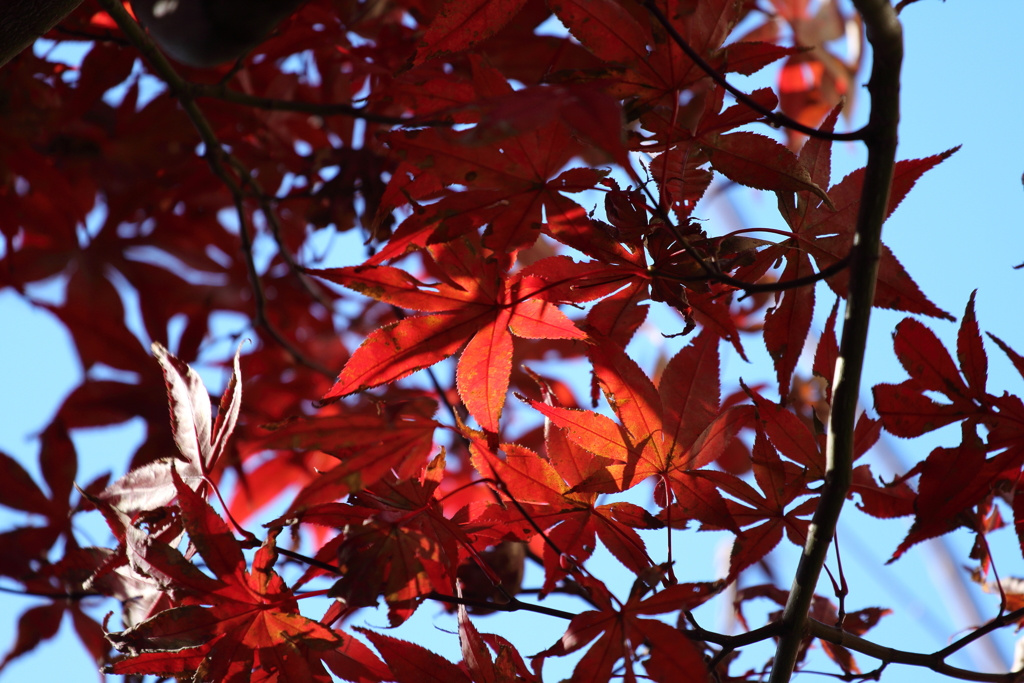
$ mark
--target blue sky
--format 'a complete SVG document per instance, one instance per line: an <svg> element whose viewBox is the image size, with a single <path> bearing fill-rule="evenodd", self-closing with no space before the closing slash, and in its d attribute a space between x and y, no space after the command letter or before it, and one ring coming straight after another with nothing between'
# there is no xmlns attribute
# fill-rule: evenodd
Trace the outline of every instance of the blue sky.
<svg viewBox="0 0 1024 683"><path fill-rule="evenodd" d="M925 292L940 307L960 318L972 290L978 289L977 310L980 326L1024 353L1024 328L1019 311L1024 272L1011 267L1024 261L1024 188L1024 137L1020 130L1020 112L1024 110L1024 44L1017 35L1024 23L1024 2L996 0L984 3L920 1L904 10L906 49L899 159L919 158L962 144L964 148L924 177L885 226L884 239ZM904 534L909 520L879 523L851 509L840 528L845 567L851 586L850 609L883 604L897 611L869 634L872 640L916 651L930 651L946 645L946 638L969 625L964 616L948 609L950 589L941 576L941 552L922 544L892 566L881 566ZM9 289L0 291L0 449L16 458L35 474L38 444L34 437L49 421L62 399L81 380L81 370L65 329L45 310L31 307ZM94 680L89 661L66 623L59 637L0 673L0 683L38 679ZM143 434L142 424L130 423L113 429L77 431L73 436L80 455L80 483L110 468L118 475ZM508 634L525 655L544 648L560 635L565 623L529 614L479 620L478 629ZM903 314L878 310L873 317L865 387L906 377L892 353L891 331ZM407 628L451 659L459 659L453 621L428 603ZM782 228L773 198L739 188L731 193L737 210L748 225ZM694 580L714 576L713 554L721 551L719 537L689 533L680 542ZM887 440L888 447L904 462L917 461L938 445L953 445L957 436L945 430L916 441ZM989 344L990 392L1024 393L1021 380L996 346ZM1011 529L991 537L1001 574L1024 577L1024 562ZM35 602L23 597L0 594L0 650L14 642L14 617ZM724 375L752 381L772 374L763 349L748 364L728 356ZM863 152L854 144L835 147L832 182L863 164ZM895 666L885 673L885 680L936 681L936 673ZM791 545L772 555L779 577L791 577L798 551ZM966 564L971 538L956 532L945 539L958 564ZM614 560L607 560L595 572L605 580L632 582ZM815 329L820 329L834 298L819 287ZM955 339L956 323L925 321L950 347ZM727 627L719 607L710 606L700 615L708 627ZM994 640L1003 657L1010 658L1014 637L1008 630ZM60 283L51 283L32 291L39 298L60 298ZM985 616L995 615L998 600L974 592ZM102 523L84 525L96 544L106 542ZM978 663L965 654L953 662L962 667L985 668L983 652ZM19 516L0 509L0 529L19 522ZM705 214L712 226L721 219L720 208L709 207ZM361 622L377 628L387 620L371 613ZM647 536L654 555L663 536ZM855 117L866 116L866 99L860 99Z"/></svg>

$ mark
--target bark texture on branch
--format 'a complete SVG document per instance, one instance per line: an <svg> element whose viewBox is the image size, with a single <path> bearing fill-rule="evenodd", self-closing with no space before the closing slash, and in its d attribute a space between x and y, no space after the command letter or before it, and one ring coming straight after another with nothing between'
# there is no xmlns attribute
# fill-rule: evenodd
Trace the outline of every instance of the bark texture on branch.
<svg viewBox="0 0 1024 683"><path fill-rule="evenodd" d="M4 65L23 50L30 47L35 40L51 29L78 6L82 0L3 0L0 4L0 66Z"/></svg>
<svg viewBox="0 0 1024 683"><path fill-rule="evenodd" d="M808 632L808 611L851 481L855 426L870 315L875 293L882 225L887 213L898 138L900 79L903 50L902 28L891 4L886 0L853 0L864 20L873 52L873 66L868 86L871 97L871 111L864 138L868 153L855 238L851 253L848 293L840 351L835 370L833 404L828 429L826 453L826 474L821 496L782 617L783 633L777 648L770 683L788 683L795 666L801 642Z"/></svg>

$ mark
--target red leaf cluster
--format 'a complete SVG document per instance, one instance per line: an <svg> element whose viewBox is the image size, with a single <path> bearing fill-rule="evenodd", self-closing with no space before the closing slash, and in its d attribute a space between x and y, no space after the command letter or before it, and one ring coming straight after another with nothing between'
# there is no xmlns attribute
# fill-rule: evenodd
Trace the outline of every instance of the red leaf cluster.
<svg viewBox="0 0 1024 683"><path fill-rule="evenodd" d="M837 300L816 349L810 381L797 368L811 329L819 279L844 299L866 177L863 168L833 184L830 138L857 69L827 51L846 17L829 2L813 17L807 2L772 0L773 12L792 28L795 44L779 45L775 20L736 38L735 27L756 24L755 4L741 0L658 0L671 31L640 3L612 0L310 0L269 32L258 1L237 18L240 45L257 45L233 63L198 68L208 57L185 54L202 27L178 37L149 27L171 62L114 0L87 0L46 37L90 41L82 63L69 66L29 50L0 70L0 285L31 299L35 284L57 281L66 296L43 306L68 329L86 373L41 436L39 468L48 493L11 457L0 452L0 504L26 515L25 523L1 534L0 576L52 601L22 614L17 641L0 668L55 634L65 613L104 672L205 682L322 681L540 681L545 660L584 650L571 681L730 679L731 640L696 628L692 610L746 578L784 538L802 547L828 475L827 429L839 352ZM878 483L867 464L853 469L851 494L863 511L880 518L915 516L895 559L917 542L965 525L979 536L975 556L988 571L987 534L1002 525L998 500L1008 502L1024 549L1024 499L1015 493L1024 463L1024 403L1014 394L988 394L988 364L971 297L952 355L916 317L899 323L893 342L910 379L873 389L880 420L861 415L853 449L860 458L886 431L907 438L960 421L961 445L938 449L894 482ZM384 599L392 627L404 624L427 599L455 605L463 662L451 663L419 645L345 622ZM68 430L121 423L139 417L148 433L123 476L75 485L77 458ZM776 194L785 229L724 231L702 221L701 202L715 177ZM670 541L691 524L730 536L729 568L715 581L680 583L678 555L652 558L646 538L663 533ZM480 633L469 616L521 609L570 621L564 636L527 663L509 637ZM883 244L874 306L947 320ZM749 387L723 371L723 357L760 335L772 360L778 384ZM750 75L781 59L780 95L764 87L734 105L712 75ZM653 362L638 353L658 304L689 339ZM751 103L821 127L802 147L749 129L767 120ZM896 165L887 214L895 210L921 176L956 150ZM104 515L113 547L85 547L71 520L92 510ZM601 545L636 578L632 587L605 585L592 559ZM121 602L120 626L98 625L81 606L106 598ZM336 233L359 231L367 253L337 264ZM847 615L842 630L861 636L887 612L874 607ZM848 678L859 672L849 650L829 642L824 649ZM261 539L245 528L273 504L280 513ZM571 614L541 602L554 592L575 596L583 608ZM736 600L785 599L785 590L740 588ZM819 595L812 617L840 620L844 579L837 608ZM212 401L196 367L226 377ZM522 586L527 561L544 573L539 586ZM590 375L592 410L582 407L579 377ZM1024 358L992 337L1024 377ZM300 599L330 597L314 618ZM180 0L159 9L196 8L196 0Z"/></svg>

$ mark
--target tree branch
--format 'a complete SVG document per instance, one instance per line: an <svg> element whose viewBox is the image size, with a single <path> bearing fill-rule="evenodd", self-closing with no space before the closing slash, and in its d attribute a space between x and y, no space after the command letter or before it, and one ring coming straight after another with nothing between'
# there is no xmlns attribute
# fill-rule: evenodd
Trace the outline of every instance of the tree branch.
<svg viewBox="0 0 1024 683"><path fill-rule="evenodd" d="M0 67L24 50L30 47L36 39L46 33L75 9L82 0L5 0L0 10Z"/></svg>
<svg viewBox="0 0 1024 683"><path fill-rule="evenodd" d="M944 659L982 637L997 629L1014 623L1024 618L1024 607L1010 612L1004 612L984 625L978 628L949 645L945 648L935 654Z"/></svg>
<svg viewBox="0 0 1024 683"><path fill-rule="evenodd" d="M248 233L243 203L243 190L225 167L225 159L238 172L242 182L257 187L250 173L238 163L232 164L229 155L225 152L210 123L189 94L189 84L181 77L152 40L117 0L99 0L100 5L108 12L128 38L150 62L158 75L164 80L181 105L199 134L206 148L204 155L214 174L227 186L233 197L240 223L239 231L248 273L254 296L255 312L253 318L254 325L262 328L299 363L331 378L336 374L303 354L270 323L265 314L266 301L259 276L253 260L251 240ZM268 214L268 222L272 220Z"/></svg>
<svg viewBox="0 0 1024 683"><path fill-rule="evenodd" d="M78 601L90 597L111 597L102 593L91 591L51 592L22 589L14 589L0 586L0 592L16 595L20 595L28 597L45 597L54 599L73 600Z"/></svg>
<svg viewBox="0 0 1024 683"><path fill-rule="evenodd" d="M536 604L523 602L510 595L508 603L495 603L490 601L452 596L440 593L436 591L432 591L421 597L451 604L458 604L497 611L511 612L518 611L528 611L569 620L576 618L576 614ZM277 553L337 575L342 573L338 567L287 549L277 547Z"/></svg>
<svg viewBox="0 0 1024 683"><path fill-rule="evenodd" d="M415 117L402 117L382 115L369 112L363 107L356 107L350 104L334 103L321 104L308 102L284 100L255 96L229 89L223 83L215 84L187 83L189 97L197 98L204 97L217 99L258 109L302 113L324 117L342 116L360 119L370 122L392 125L410 125L418 127L451 127L454 121L437 119L422 119Z"/></svg>
<svg viewBox="0 0 1024 683"><path fill-rule="evenodd" d="M732 277L714 269L712 265L701 259L701 263L706 264L711 270L707 278L720 283L732 286L748 294L764 292L779 292L797 288L819 282L835 275L847 268L851 257L848 255L829 266L813 274L789 280L767 283L749 283ZM706 279L698 277L678 277L655 269L652 274L666 279L685 282Z"/></svg>
<svg viewBox="0 0 1024 683"><path fill-rule="evenodd" d="M854 442L853 438L870 316L875 294L882 225L887 214L897 145L900 110L900 72L903 54L902 26L888 0L853 0L865 22L868 37L874 52L871 78L868 86L872 100L871 112L864 138L868 151L855 237L852 247L845 321L835 373L833 405L828 425L825 481L783 615L783 633L778 646L769 683L787 683L793 672L801 642L808 627L808 610L850 484Z"/></svg>
<svg viewBox="0 0 1024 683"><path fill-rule="evenodd" d="M946 652L949 648L930 654L914 653L883 646L813 619L809 619L807 633L811 636L830 643L836 644L880 660L886 664L896 663L927 668L943 675L963 680L997 683L1016 683L1024 678L1024 671L1005 673L990 673L976 672L959 668L945 663Z"/></svg>
<svg viewBox="0 0 1024 683"><path fill-rule="evenodd" d="M508 603L496 603L489 601L446 595L433 591L423 596L430 599L451 604L457 604L497 611L513 612L518 611L528 611L569 620L574 619L577 615L569 612L531 603L526 603L512 597Z"/></svg>
<svg viewBox="0 0 1024 683"><path fill-rule="evenodd" d="M700 56L673 26L669 20L657 6L655 0L644 0L643 4L647 9L663 26L675 42L693 62L719 85L725 89L739 101L763 116L771 126L778 128L783 127L791 129L812 137L836 141L864 140L869 136L873 121L869 122L864 128L853 132L841 133L822 131L805 125L785 115L766 108L748 95L729 83L726 78Z"/></svg>

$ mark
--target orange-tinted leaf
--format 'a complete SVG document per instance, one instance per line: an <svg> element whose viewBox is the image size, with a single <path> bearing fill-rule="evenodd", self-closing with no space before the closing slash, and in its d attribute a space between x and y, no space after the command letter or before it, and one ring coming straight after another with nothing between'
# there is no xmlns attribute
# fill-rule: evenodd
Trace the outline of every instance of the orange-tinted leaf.
<svg viewBox="0 0 1024 683"><path fill-rule="evenodd" d="M464 605L459 605L458 612L459 633L463 659L475 683L499 683L497 671L490 653L480 634L470 620Z"/></svg>
<svg viewBox="0 0 1024 683"><path fill-rule="evenodd" d="M629 458L630 446L623 429L610 419L602 415L587 411L550 406L527 398L528 403L548 418L556 425L564 429L575 443L592 453L623 462Z"/></svg>
<svg viewBox="0 0 1024 683"><path fill-rule="evenodd" d="M360 346L342 371L335 385L323 396L324 400L338 398L402 378L451 356L483 325L494 317L485 311L470 310L411 317L374 330Z"/></svg>
<svg viewBox="0 0 1024 683"><path fill-rule="evenodd" d="M538 339L586 339L586 334L577 328L573 322L555 306L545 301L534 299L517 304L512 310L512 314L509 323L512 333L521 338Z"/></svg>
<svg viewBox="0 0 1024 683"><path fill-rule="evenodd" d="M658 466L664 467L662 416L662 399L653 383L634 361L620 348L609 343L594 345L589 351L594 371L604 390L607 400L636 444L649 442L659 460Z"/></svg>
<svg viewBox="0 0 1024 683"><path fill-rule="evenodd" d="M483 429L497 433L509 383L513 350L512 337L508 329L509 314L503 310L498 317L477 331L463 352L457 367L457 385L464 404Z"/></svg>

